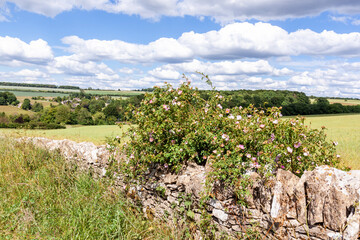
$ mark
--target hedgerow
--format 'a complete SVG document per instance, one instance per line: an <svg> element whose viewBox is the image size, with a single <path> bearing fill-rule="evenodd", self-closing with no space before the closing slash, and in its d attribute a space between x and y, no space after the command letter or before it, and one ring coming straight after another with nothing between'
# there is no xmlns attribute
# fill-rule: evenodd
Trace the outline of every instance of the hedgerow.
<svg viewBox="0 0 360 240"><path fill-rule="evenodd" d="M339 166L339 157L336 153L336 143L327 142L324 130L311 129L304 124L304 119L300 117L293 119L285 119L281 118L280 108L256 108L251 106L244 108L240 106L229 109L223 108L222 104L226 99L213 89L207 102L201 98L198 89L192 87L190 82L187 78L177 89L168 84L163 87L154 87L153 93L147 93L140 106L132 111L135 122L135 126L131 128L127 134L129 139L123 146L128 160L123 163L123 168L131 178L142 176L150 168L154 167L176 172L186 163L193 162L203 165L208 164L213 170L211 176L212 180L219 180L233 186L248 172L253 171L257 172L262 176L268 176L276 172L279 168L288 170L299 176L306 170L311 170L320 165ZM203 76L207 82L211 83L207 76Z"/></svg>

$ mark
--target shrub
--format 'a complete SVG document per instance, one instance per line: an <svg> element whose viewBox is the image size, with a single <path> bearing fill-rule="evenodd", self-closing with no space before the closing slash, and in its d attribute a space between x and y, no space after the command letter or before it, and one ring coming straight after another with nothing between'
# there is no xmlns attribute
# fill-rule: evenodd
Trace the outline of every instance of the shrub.
<svg viewBox="0 0 360 240"><path fill-rule="evenodd" d="M151 167L157 167L177 172L186 162L195 162L203 165L207 163L213 170L211 177L215 180L220 180L234 186L246 172L255 171L264 176L270 175L280 168L288 170L299 176L306 170L310 170L319 165L327 164L333 166L337 166L339 161L335 149L335 143L327 142L323 129L317 130L304 126L304 118L288 119L281 119L280 108L257 109L252 106L245 108L240 106L229 109L222 108L222 104L226 99L217 92L213 90L207 101L201 98L198 90L193 88L188 80L175 89L169 83L162 87L155 87L153 93L147 93L139 108L132 110L136 125L127 134L130 140L123 146L129 161L124 163L123 168L128 172L130 177L140 176Z"/></svg>

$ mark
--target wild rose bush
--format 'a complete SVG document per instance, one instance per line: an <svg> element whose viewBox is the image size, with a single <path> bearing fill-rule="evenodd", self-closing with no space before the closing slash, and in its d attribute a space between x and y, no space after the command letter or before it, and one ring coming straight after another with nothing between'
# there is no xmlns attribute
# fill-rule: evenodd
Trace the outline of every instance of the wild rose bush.
<svg viewBox="0 0 360 240"><path fill-rule="evenodd" d="M280 168L288 170L299 176L306 170L311 170L319 165L337 166L339 162L335 149L335 144L326 141L324 129L319 130L311 129L305 126L303 118L289 119L281 119L280 108L257 109L251 106L246 108L238 107L230 109L224 109L221 104L225 99L217 92L213 90L208 102L202 99L197 89L194 89L188 80L175 89L169 83L162 87L155 87L154 92L147 94L139 107L133 111L136 126L130 129L128 133L129 141L123 145L128 161L124 162L124 169L133 177L140 176L151 167L158 167L172 171L177 171L187 162L195 162L199 164L209 164L213 170L213 178L232 184L236 183L246 172L255 171L264 176L273 173Z"/></svg>

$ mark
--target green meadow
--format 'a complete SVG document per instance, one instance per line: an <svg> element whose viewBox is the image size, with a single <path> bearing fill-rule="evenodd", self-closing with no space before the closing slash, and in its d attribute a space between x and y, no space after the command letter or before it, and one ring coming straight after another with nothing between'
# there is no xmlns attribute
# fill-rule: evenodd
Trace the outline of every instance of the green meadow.
<svg viewBox="0 0 360 240"><path fill-rule="evenodd" d="M306 124L313 128L320 129L323 125L326 129L326 132L329 140L338 142L337 148L338 152L341 156L342 162L353 169L360 169L360 114L353 115L351 114L342 114L338 115L324 115L306 116Z"/></svg>

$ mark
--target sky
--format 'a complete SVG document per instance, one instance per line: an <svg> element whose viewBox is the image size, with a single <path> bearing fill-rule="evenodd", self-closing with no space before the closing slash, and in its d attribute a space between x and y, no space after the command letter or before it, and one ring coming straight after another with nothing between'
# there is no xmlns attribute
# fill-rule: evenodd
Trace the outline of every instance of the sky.
<svg viewBox="0 0 360 240"><path fill-rule="evenodd" d="M0 0L0 81L80 86L84 88L117 89L125 90L146 88L163 85L165 81L176 86L184 80L183 75L190 79L194 86L204 89L209 88L197 72L207 74L218 90L255 89L289 90L305 92L308 96L349 97L360 98L360 0L354 0L208 0Z"/></svg>

